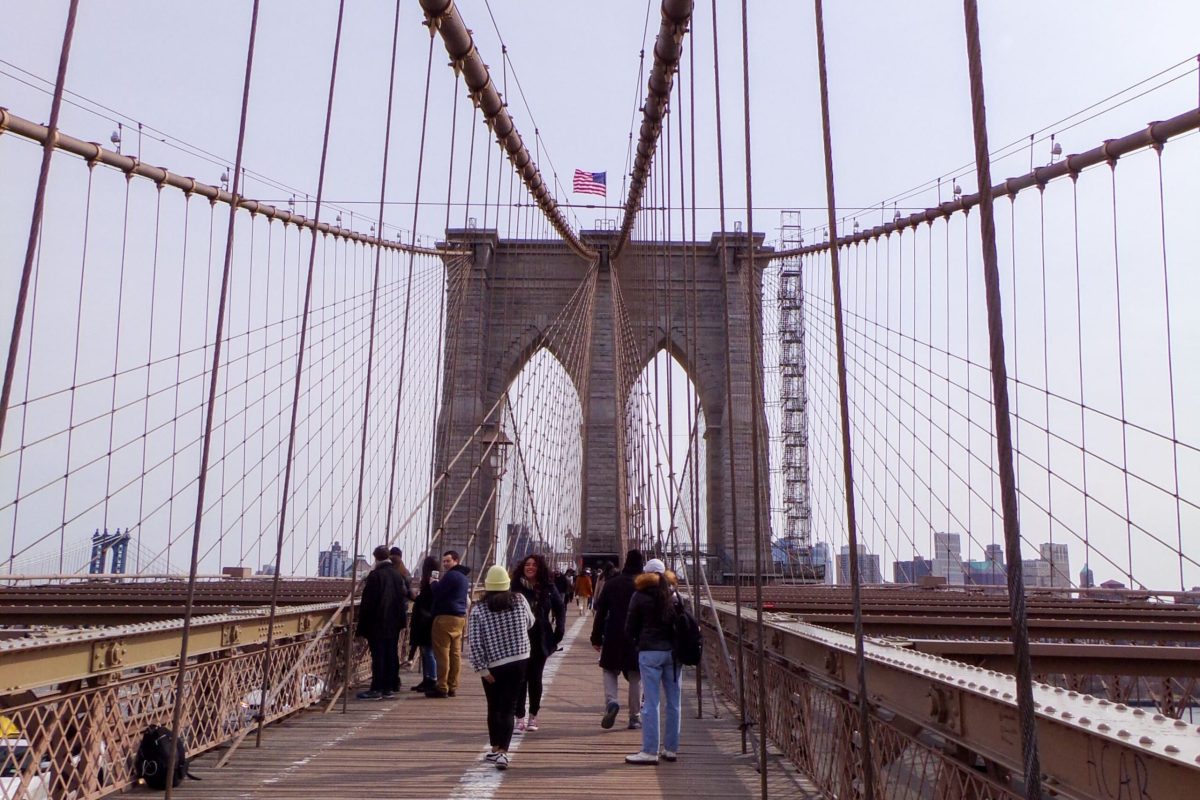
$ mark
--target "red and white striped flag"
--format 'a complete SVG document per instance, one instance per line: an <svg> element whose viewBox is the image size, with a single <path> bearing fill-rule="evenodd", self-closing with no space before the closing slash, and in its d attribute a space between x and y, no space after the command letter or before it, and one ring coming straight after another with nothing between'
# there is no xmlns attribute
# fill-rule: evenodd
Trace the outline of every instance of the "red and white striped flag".
<svg viewBox="0 0 1200 800"><path fill-rule="evenodd" d="M573 190L577 193L587 193L606 197L606 172L592 172L576 169L574 173Z"/></svg>

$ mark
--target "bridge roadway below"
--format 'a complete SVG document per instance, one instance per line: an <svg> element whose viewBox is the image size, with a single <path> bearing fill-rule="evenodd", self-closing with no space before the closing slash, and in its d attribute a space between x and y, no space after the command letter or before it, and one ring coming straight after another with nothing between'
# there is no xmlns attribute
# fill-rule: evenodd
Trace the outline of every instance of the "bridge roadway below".
<svg viewBox="0 0 1200 800"><path fill-rule="evenodd" d="M702 719L697 719L694 672L685 669L680 760L655 767L625 765L624 756L640 749L640 732L626 729L627 715L623 707L614 729L602 730L599 723L603 708L600 671L588 639L592 617L571 614L564 649L549 661L539 732L514 737L511 766L503 773L482 759L487 747L484 698L480 683L466 663L457 698L431 699L406 690L420 675L402 672L405 687L394 701L350 701L348 712L311 710L265 730L262 749L255 749L251 735L221 769L214 766L225 750L218 749L193 761L192 770L201 782L186 781L173 794L182 800L357 800L364 797L441 798L472 800L584 797L675 798L758 798L759 779L753 751L743 756L735 707L720 697L715 717L712 690L705 684ZM769 758L769 790L771 798L815 798L821 795L774 752Z"/></svg>

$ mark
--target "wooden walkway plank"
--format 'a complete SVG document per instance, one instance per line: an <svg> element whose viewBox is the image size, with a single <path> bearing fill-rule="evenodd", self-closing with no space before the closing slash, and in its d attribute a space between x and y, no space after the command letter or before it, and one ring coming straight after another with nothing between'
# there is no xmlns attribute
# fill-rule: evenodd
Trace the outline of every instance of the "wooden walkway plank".
<svg viewBox="0 0 1200 800"><path fill-rule="evenodd" d="M486 749L485 701L480 683L466 664L457 698L430 699L406 689L393 701L350 701L348 714L309 712L266 730L260 750L246 742L224 769L214 769L220 750L195 760L192 771L203 780L185 783L174 792L180 800L352 800L363 798L494 800L578 796L648 798L758 798L759 784L753 755L742 755L735 713L726 705L714 719L711 698L706 689L704 719L695 719L694 677L686 671L679 762L654 767L625 765L624 756L640 749L640 732L626 729L627 711L623 707L616 726L608 732L600 728L603 700L597 657L587 640L592 617L571 615L563 651L552 657L546 671L553 670L539 716L540 731L514 737L511 767L502 773L481 758ZM775 756L770 769L771 798L810 798L819 796ZM404 673L405 682L420 680L418 675Z"/></svg>

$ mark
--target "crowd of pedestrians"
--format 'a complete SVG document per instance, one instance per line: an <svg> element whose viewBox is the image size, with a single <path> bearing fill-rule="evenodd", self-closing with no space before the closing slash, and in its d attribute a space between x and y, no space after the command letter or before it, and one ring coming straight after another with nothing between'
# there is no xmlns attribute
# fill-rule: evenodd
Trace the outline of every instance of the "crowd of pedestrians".
<svg viewBox="0 0 1200 800"><path fill-rule="evenodd" d="M400 689L399 639L411 616L407 662L413 667L419 655L422 680L410 689L431 698L455 698L459 687L463 642L467 643L470 666L480 678L486 699L489 748L486 759L501 770L507 769L513 736L539 731L545 665L564 639L567 610L573 599L581 615L593 612L590 643L599 654L604 711L599 725L605 730L613 728L621 710L620 679L626 680L627 729L641 731L641 749L624 760L629 764L648 765L677 760L680 735L681 665L674 656L675 618L681 608L676 595L676 577L659 558L646 561L639 550L630 550L620 571L610 562L599 570L553 572L542 554L528 555L510 571L496 564L484 576L482 597L471 604L469 571L456 551L446 550L439 560L429 555L422 560L418 586L413 589L399 549L380 546L374 550L375 565L365 579L356 631L367 641L372 657L371 686L356 696L361 699L392 698Z"/></svg>

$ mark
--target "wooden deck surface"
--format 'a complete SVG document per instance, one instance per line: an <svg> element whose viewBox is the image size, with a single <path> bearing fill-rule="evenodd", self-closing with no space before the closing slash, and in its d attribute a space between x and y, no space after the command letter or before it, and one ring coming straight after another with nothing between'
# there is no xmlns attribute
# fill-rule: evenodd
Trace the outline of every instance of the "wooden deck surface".
<svg viewBox="0 0 1200 800"><path fill-rule="evenodd" d="M510 768L502 773L482 759L487 745L484 698L479 681L466 665L457 698L429 699L406 690L419 676L404 671L402 696L390 701L350 701L348 713L311 711L266 730L262 748L254 749L252 736L222 769L215 769L220 750L197 759L191 769L201 782L186 781L173 794L182 800L286 799L323 800L378 798L488 800L507 798L564 798L574 796L646 798L758 798L759 782L752 755L742 755L734 710L723 701L715 718L711 692L705 688L703 719L695 719L694 673L686 669L680 760L655 766L626 766L623 757L640 749L640 731L626 730L627 714L623 707L615 727L607 732L598 726L603 709L600 671L587 638L592 620L571 610L564 650L549 660L539 731L514 738ZM820 796L775 756L770 761L769 795L773 798L810 798Z"/></svg>

